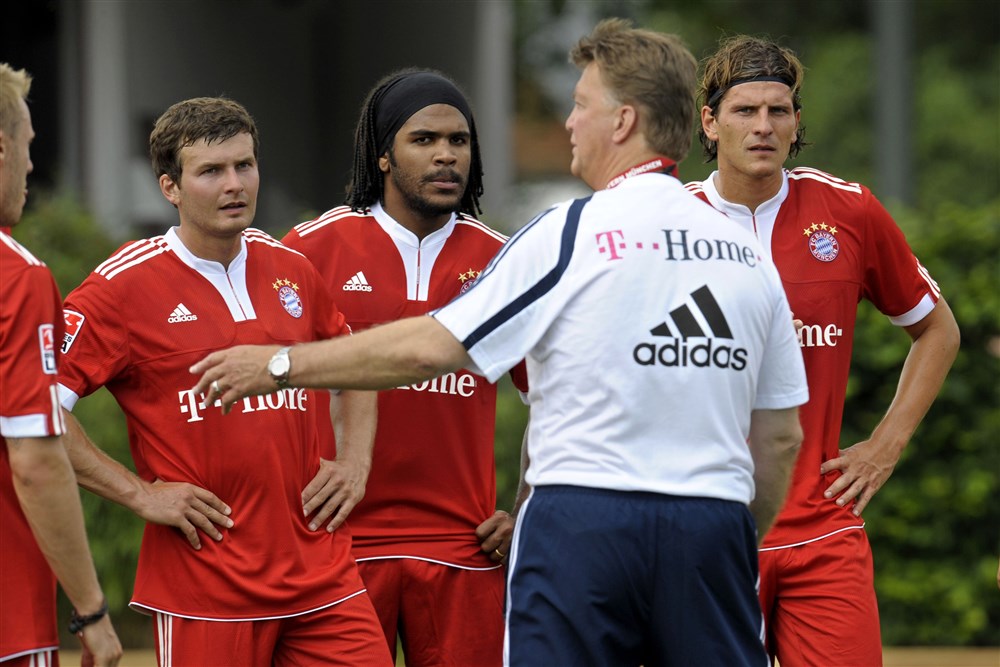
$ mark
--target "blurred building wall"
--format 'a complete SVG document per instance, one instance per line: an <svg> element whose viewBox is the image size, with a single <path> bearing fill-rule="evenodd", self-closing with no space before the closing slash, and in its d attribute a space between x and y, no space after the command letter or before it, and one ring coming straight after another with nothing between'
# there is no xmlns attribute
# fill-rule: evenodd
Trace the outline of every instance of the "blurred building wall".
<svg viewBox="0 0 1000 667"><path fill-rule="evenodd" d="M226 95L244 104L256 118L261 135L261 189L256 225L280 236L296 222L342 202L352 162L354 126L365 94L382 75L405 66L432 67L451 75L465 90L474 106L486 170L485 208L504 199L512 181L513 49L511 5L501 0L339 0L335 3L318 0L142 0L60 0L56 3L58 87L58 180L61 185L79 189L103 226L119 238L130 232L158 233L176 222L176 215L160 194L147 159L147 139L154 119L172 103L193 96Z"/></svg>

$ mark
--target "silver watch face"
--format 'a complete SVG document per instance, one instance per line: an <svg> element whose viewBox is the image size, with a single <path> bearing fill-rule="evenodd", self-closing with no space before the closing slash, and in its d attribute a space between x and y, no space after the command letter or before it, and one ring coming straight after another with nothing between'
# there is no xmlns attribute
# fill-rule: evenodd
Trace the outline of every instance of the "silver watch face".
<svg viewBox="0 0 1000 667"><path fill-rule="evenodd" d="M274 378L283 378L288 374L290 367L290 360L286 353L274 356L268 363L268 371Z"/></svg>

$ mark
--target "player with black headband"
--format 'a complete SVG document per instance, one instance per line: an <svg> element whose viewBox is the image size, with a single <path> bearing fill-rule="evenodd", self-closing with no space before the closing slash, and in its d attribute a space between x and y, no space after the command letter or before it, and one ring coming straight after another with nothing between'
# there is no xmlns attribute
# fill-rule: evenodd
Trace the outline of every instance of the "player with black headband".
<svg viewBox="0 0 1000 667"><path fill-rule="evenodd" d="M757 236L777 266L795 318L803 322L799 335L808 378L810 401L800 410L804 439L785 505L760 548L760 596L765 618L769 651L786 667L802 665L881 665L881 645L872 558L861 513L890 475L902 451L934 399L958 350L959 336L954 318L934 281L913 254L899 228L868 188L804 166L786 171L782 165L804 145L800 116L803 67L793 52L766 40L739 35L728 40L706 62L701 84L701 139L708 161L718 159L718 170L703 182L689 183L687 188ZM858 301L867 299L913 339L893 403L869 439L839 451L840 431Z"/></svg>
<svg viewBox="0 0 1000 667"><path fill-rule="evenodd" d="M499 665L502 659L504 576L501 564L509 550L514 520L505 512L496 510L494 443L496 386L481 376L462 369L433 380L381 392L374 456L364 498L352 511L353 552L393 653L401 636L407 665ZM469 288L506 238L475 219L483 189L479 145L470 105L454 83L436 71L410 69L387 75L367 95L356 130L354 166L345 204L295 227L282 241L313 260L355 332L404 317L425 314ZM519 388L526 391L523 364L512 373Z"/></svg>

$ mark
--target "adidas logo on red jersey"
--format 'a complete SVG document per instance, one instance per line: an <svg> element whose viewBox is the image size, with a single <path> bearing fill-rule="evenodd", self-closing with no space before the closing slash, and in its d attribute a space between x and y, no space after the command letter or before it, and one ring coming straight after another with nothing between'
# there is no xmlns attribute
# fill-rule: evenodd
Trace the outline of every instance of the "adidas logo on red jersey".
<svg viewBox="0 0 1000 667"><path fill-rule="evenodd" d="M362 271L359 271L349 280L342 287L343 291L349 291L372 292L373 289L367 280Z"/></svg>
<svg viewBox="0 0 1000 667"><path fill-rule="evenodd" d="M192 313L183 303L179 303L168 318L168 323L175 323L193 321L197 320L199 318Z"/></svg>

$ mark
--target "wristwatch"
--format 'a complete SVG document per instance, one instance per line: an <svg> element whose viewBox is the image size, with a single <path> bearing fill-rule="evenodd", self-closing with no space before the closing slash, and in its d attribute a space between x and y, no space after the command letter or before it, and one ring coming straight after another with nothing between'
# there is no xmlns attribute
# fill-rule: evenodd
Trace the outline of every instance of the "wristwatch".
<svg viewBox="0 0 1000 667"><path fill-rule="evenodd" d="M289 354L291 347L287 346L278 350L272 357L267 365L267 370L277 385L279 389L283 389L287 387L291 368L291 364Z"/></svg>

